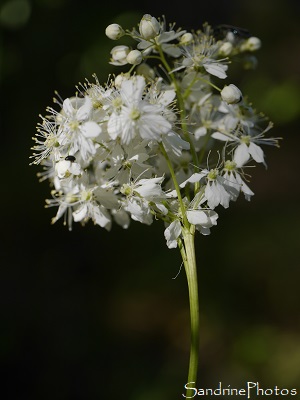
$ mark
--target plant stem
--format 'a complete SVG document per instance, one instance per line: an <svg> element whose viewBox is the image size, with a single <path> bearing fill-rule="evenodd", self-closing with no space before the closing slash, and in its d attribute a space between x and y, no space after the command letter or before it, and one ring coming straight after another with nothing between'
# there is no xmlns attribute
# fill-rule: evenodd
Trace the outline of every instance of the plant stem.
<svg viewBox="0 0 300 400"><path fill-rule="evenodd" d="M184 264L187 278L189 295L190 314L191 332L190 357L189 363L188 382L194 382L196 385L198 368L199 352L199 308L198 287L197 272L195 251L194 236L195 230L183 228L182 232L184 244L181 242L179 246ZM187 389L186 394L186 398L192 398L195 393L193 389Z"/></svg>
<svg viewBox="0 0 300 400"><path fill-rule="evenodd" d="M164 157L165 157L174 185L178 198L180 209L183 217L183 221L185 225L185 226L189 226L189 223L186 216L186 210L183 201L180 191L180 188L178 184L174 170L172 164L164 147L162 143L160 143L160 148Z"/></svg>

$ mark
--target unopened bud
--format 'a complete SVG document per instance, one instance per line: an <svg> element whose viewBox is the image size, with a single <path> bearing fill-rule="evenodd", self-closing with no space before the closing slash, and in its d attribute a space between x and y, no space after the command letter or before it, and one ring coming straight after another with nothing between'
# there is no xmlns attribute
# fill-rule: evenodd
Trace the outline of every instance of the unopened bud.
<svg viewBox="0 0 300 400"><path fill-rule="evenodd" d="M144 76L146 80L150 81L155 79L155 73L154 69L149 66L149 65L145 63L141 63L143 64L138 65L136 70L137 74L142 75Z"/></svg>
<svg viewBox="0 0 300 400"><path fill-rule="evenodd" d="M105 33L107 37L113 40L117 40L122 37L125 33L122 27L118 24L114 24L111 24L106 28Z"/></svg>
<svg viewBox="0 0 300 400"><path fill-rule="evenodd" d="M235 85L231 84L229 85L224 87L221 93L222 100L229 104L235 104L239 102L242 98L242 94L241 92Z"/></svg>
<svg viewBox="0 0 300 400"><path fill-rule="evenodd" d="M130 75L131 74L126 73L122 73L120 74L115 77L114 84L116 88L120 88L122 84L123 81L129 79Z"/></svg>
<svg viewBox="0 0 300 400"><path fill-rule="evenodd" d="M160 30L160 25L157 19L149 14L145 14L142 18L139 24L139 31L142 37L147 40L152 39L158 35Z"/></svg>
<svg viewBox="0 0 300 400"><path fill-rule="evenodd" d="M227 56L232 52L233 46L231 42L224 42L219 49L219 53L223 56Z"/></svg>
<svg viewBox="0 0 300 400"><path fill-rule="evenodd" d="M130 51L129 47L124 45L118 45L120 46L115 46L111 51L111 59L110 64L117 65L119 66L124 65L128 63L126 57L127 59L127 56Z"/></svg>
<svg viewBox="0 0 300 400"><path fill-rule="evenodd" d="M259 38L255 37L249 37L241 46L241 51L255 51L259 49L260 49L261 45L261 41Z"/></svg>
<svg viewBox="0 0 300 400"><path fill-rule="evenodd" d="M183 34L180 39L180 45L187 45L191 43L192 43L193 39L193 35L191 33L187 32L188 33Z"/></svg>
<svg viewBox="0 0 300 400"><path fill-rule="evenodd" d="M141 63L143 59L142 53L138 50L133 50L128 53L127 58L126 58L128 63L133 65L137 65Z"/></svg>

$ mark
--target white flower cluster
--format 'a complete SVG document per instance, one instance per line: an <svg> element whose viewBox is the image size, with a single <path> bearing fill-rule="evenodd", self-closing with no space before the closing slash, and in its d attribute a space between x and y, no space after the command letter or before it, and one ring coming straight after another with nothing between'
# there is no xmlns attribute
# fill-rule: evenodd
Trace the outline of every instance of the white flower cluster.
<svg viewBox="0 0 300 400"><path fill-rule="evenodd" d="M56 99L59 109L47 108L47 114L37 126L32 164L41 164L44 169L39 175L40 180L50 179L52 187L52 198L45 201L47 207L54 206L58 207L53 223L62 217L71 230L73 221L84 224L89 220L109 230L113 221L125 228L129 226L131 219L148 225L159 219L165 223L165 237L169 248L177 247L183 229L195 228L203 234L209 234L211 227L217 224L218 215L215 209L220 205L226 208L242 193L248 201L253 195L243 170L251 162L266 164L261 144L278 145L277 138L265 138L266 132L273 126L243 98L241 91L233 84L223 85L222 90L212 79L226 79L229 64L234 57L247 57L260 46L260 39L236 32L225 26L215 31L206 23L201 30L193 32L174 30L174 24L167 27L164 19L157 19L147 14L140 21L138 30L125 30L116 23L106 27L106 35L115 41L126 34L138 42L136 48L120 45L111 50L111 63L118 66L130 65L130 71L119 73L102 86L95 75L95 82L82 84L76 96L65 99Z"/></svg>

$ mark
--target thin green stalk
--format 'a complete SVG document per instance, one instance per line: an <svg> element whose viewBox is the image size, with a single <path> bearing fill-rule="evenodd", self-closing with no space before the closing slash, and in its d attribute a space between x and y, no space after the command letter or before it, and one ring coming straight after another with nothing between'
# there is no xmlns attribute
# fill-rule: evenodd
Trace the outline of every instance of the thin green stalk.
<svg viewBox="0 0 300 400"><path fill-rule="evenodd" d="M167 162L177 194L182 216L183 224L182 232L183 242L179 237L178 242L186 273L188 285L190 313L191 334L190 353L188 376L188 382L193 382L196 384L197 378L199 354L199 307L198 290L197 271L194 240L195 230L195 226L191 225L187 219L186 212L186 208L181 197L180 188L178 184L172 164L163 145L161 143L160 148ZM188 133L184 103L184 100L179 85L166 60L162 50L158 45L158 50L163 63L170 75L175 87L181 115L181 123L183 134L190 144L191 151L195 168L198 169L198 158L193 144ZM194 393L193 389L187 389L186 394L186 398L192 398ZM199 183L195 183L195 194L199 188Z"/></svg>
<svg viewBox="0 0 300 400"><path fill-rule="evenodd" d="M185 138L189 143L194 165L195 165L195 169L198 165L197 154L195 150L193 142L192 142L188 132L186 121L186 113L184 104L184 100L182 96L181 89L175 76L170 67L160 46L157 46L157 50L158 50L163 64L169 74L170 78L171 78L174 85L177 97L178 104L181 117L181 125L183 134Z"/></svg>
<svg viewBox="0 0 300 400"><path fill-rule="evenodd" d="M174 185L177 195L181 212L184 224L184 225L188 227L190 225L187 219L186 214L186 209L184 205L182 197L180 192L180 188L178 184L174 170L172 164L164 147L162 143L160 143L160 148L164 157L165 157Z"/></svg>
<svg viewBox="0 0 300 400"><path fill-rule="evenodd" d="M184 228L182 230L184 245L180 240L179 247L183 260L187 278L189 295L191 334L190 355L188 377L187 383L191 382L195 383L191 386L195 387L197 379L199 356L199 331L200 327L199 314L198 281L194 241L194 228L192 231ZM188 388L185 395L188 398L192 398L194 394L194 390Z"/></svg>

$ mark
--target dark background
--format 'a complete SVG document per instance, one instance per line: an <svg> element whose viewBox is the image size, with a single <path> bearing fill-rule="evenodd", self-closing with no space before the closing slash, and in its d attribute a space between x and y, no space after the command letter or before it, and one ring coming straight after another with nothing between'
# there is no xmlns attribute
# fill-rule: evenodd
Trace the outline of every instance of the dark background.
<svg viewBox="0 0 300 400"><path fill-rule="evenodd" d="M110 233L89 223L84 229L76 223L71 233L59 222L49 225L55 209L44 209L44 199L49 197L48 183L39 183L35 174L41 169L28 164L38 117L52 101L55 89L64 98L74 95L76 85L96 72L100 82L105 82L109 74L118 70L108 64L110 49L116 44L105 37L104 30L109 23L118 22L126 28L135 27L145 12L157 17L165 14L167 21L187 29L198 29L206 21L212 24L226 23L246 28L262 40L257 69L245 72L238 65L229 70L228 83L235 83L248 95L258 110L266 113L276 126L269 134L283 137L280 149L265 147L268 170L261 166L254 169L250 186L256 194L249 204L242 198L227 210L218 210L221 218L209 237L197 236L201 325L200 360L198 387L216 387L221 380L225 387L243 387L247 381L258 381L262 387L300 388L300 348L299 177L300 53L299 2L290 0L268 0L195 2L188 0L175 6L174 2L151 1L147 7L143 2L106 3L88 0L0 0L0 7L1 219L2 228L0 281L1 311L0 349L1 367L0 399L78 400L115 399L146 400L180 400L187 377L189 350L189 311L187 287L184 270L175 279L181 264L179 251L166 248L162 225L156 223L149 227L134 222L127 232L115 225Z"/></svg>

